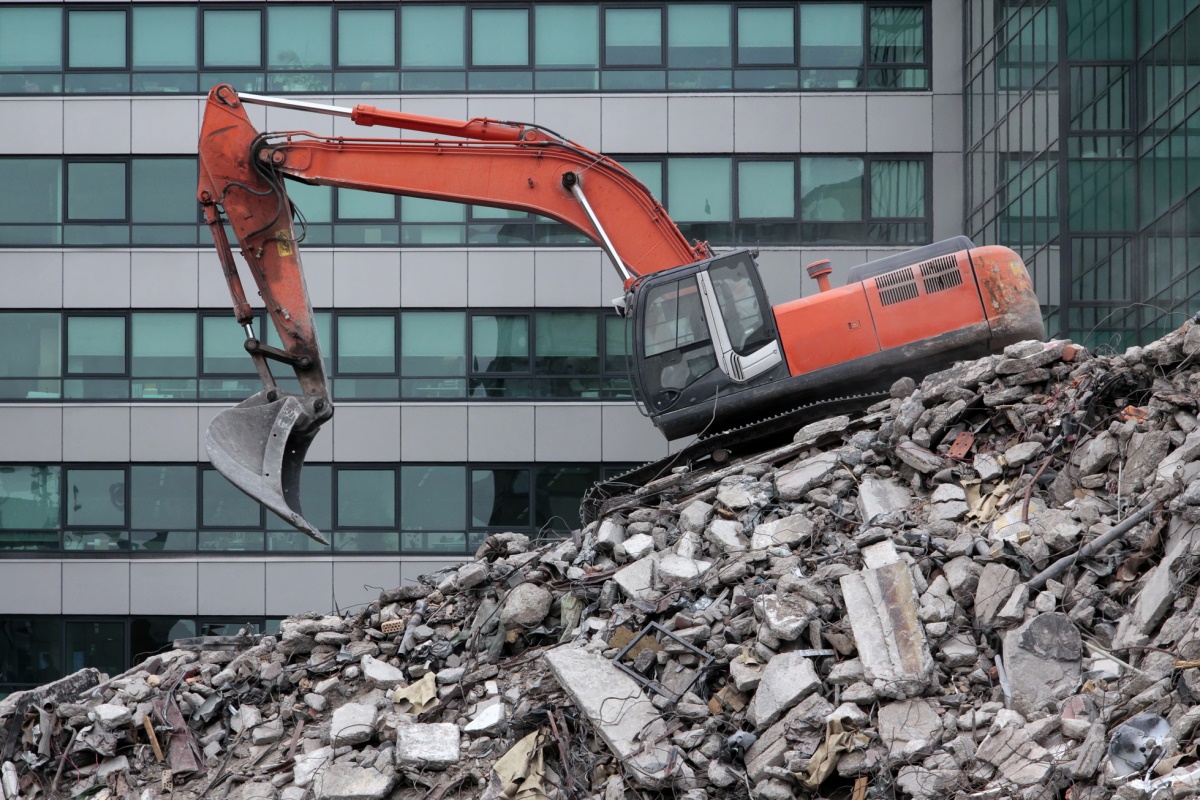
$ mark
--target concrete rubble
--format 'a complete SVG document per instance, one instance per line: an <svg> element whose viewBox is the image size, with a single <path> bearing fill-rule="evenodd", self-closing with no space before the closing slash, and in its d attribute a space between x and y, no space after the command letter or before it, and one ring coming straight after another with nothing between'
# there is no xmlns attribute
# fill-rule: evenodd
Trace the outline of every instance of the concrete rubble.
<svg viewBox="0 0 1200 800"><path fill-rule="evenodd" d="M1191 322L1157 342L1119 354L1093 354L1071 342L1020 342L999 355L957 365L919 381L904 379L866 412L841 414L800 427L792 441L718 465L670 465L661 478L606 500L600 518L566 539L537 543L515 532L491 535L469 562L383 594L355 613L290 616L277 634L187 639L116 677L89 670L0 701L0 800L47 797L310 800L448 800L452 798L584 800L743 798L1144 799L1200 793L1200 608L1195 589L1200 564L1200 327Z"/></svg>

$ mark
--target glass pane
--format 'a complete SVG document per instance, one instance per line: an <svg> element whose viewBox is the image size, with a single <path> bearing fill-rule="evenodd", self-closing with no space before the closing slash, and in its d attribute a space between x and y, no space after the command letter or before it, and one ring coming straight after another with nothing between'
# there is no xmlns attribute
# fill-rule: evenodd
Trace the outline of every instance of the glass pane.
<svg viewBox="0 0 1200 800"><path fill-rule="evenodd" d="M795 162L790 160L779 162L741 162L738 166L738 217L744 219L773 218L795 218Z"/></svg>
<svg viewBox="0 0 1200 800"><path fill-rule="evenodd" d="M569 467L541 467L537 469L536 488L536 514L535 525L539 528L564 531L580 528L579 511L579 499L600 477L598 468L593 466L573 466Z"/></svg>
<svg viewBox="0 0 1200 800"><path fill-rule="evenodd" d="M373 219L396 220L396 204L395 197L391 195L350 189L337 189L338 215L339 220L356 219Z"/></svg>
<svg viewBox="0 0 1200 800"><path fill-rule="evenodd" d="M0 70L9 71L60 69L62 65L62 11L58 8L18 8L0 8Z"/></svg>
<svg viewBox="0 0 1200 800"><path fill-rule="evenodd" d="M195 69L197 65L197 13L195 8L138 7L133 9L133 68L138 69L163 69L182 68Z"/></svg>
<svg viewBox="0 0 1200 800"><path fill-rule="evenodd" d="M337 524L341 527L379 527L394 528L396 523L395 471L390 469L365 470L340 469L337 474Z"/></svg>
<svg viewBox="0 0 1200 800"><path fill-rule="evenodd" d="M90 666L110 675L120 674L125 668L126 662L125 626L123 622L83 622L67 621L65 625L65 667L68 674Z"/></svg>
<svg viewBox="0 0 1200 800"><path fill-rule="evenodd" d="M871 216L877 218L924 218L926 210L925 189L925 165L923 161L907 160L903 161L874 161L871 165Z"/></svg>
<svg viewBox="0 0 1200 800"><path fill-rule="evenodd" d="M406 223L436 223L440 222L455 223L464 222L466 206L458 203L411 197L401 197L401 220Z"/></svg>
<svg viewBox="0 0 1200 800"><path fill-rule="evenodd" d="M327 531L333 526L332 502L332 468L324 465L306 465L301 472L300 498L302 503L303 516L320 530ZM306 535L295 530L274 513L266 513L267 529L271 531L288 531L295 532L301 541L312 543L312 547L296 548L290 549L325 549Z"/></svg>
<svg viewBox="0 0 1200 800"><path fill-rule="evenodd" d="M535 7L535 20L536 62L538 67L599 67L599 18L598 7L593 5L568 6L564 5L539 5Z"/></svg>
<svg viewBox="0 0 1200 800"><path fill-rule="evenodd" d="M171 650L176 639L197 637L197 629L195 620L189 619L150 617L131 617L130 622L130 650L132 663L139 663L152 655Z"/></svg>
<svg viewBox="0 0 1200 800"><path fill-rule="evenodd" d="M239 490L214 469L204 469L202 473L202 525L209 527L243 527L256 528L261 525L259 504Z"/></svg>
<svg viewBox="0 0 1200 800"><path fill-rule="evenodd" d="M741 65L762 64L793 64L795 60L795 12L793 8L739 8L738 13L738 60Z"/></svg>
<svg viewBox="0 0 1200 800"><path fill-rule="evenodd" d="M0 648L0 673L4 684L42 685L61 678L65 674L62 663L62 639L63 623L61 619L5 617L0 619L0 641L5 642L5 646Z"/></svg>
<svg viewBox="0 0 1200 800"><path fill-rule="evenodd" d="M67 373L72 374L121 374L125 372L126 361L125 357L126 325L124 317L72 317L67 320Z"/></svg>
<svg viewBox="0 0 1200 800"><path fill-rule="evenodd" d="M675 221L728 221L732 220L731 161L727 158L670 158L668 166L668 211Z"/></svg>
<svg viewBox="0 0 1200 800"><path fill-rule="evenodd" d="M30 529L43 530L56 529L60 526L59 513L60 494L59 485L59 468L54 466L0 466L0 530L19 530Z"/></svg>
<svg viewBox="0 0 1200 800"><path fill-rule="evenodd" d="M472 66L523 66L529 64L529 12L524 9L483 9L477 8L472 10Z"/></svg>
<svg viewBox="0 0 1200 800"><path fill-rule="evenodd" d="M103 163L69 162L67 166L67 180L68 192L67 215L69 220L124 220L126 216L126 168L124 163Z"/></svg>
<svg viewBox="0 0 1200 800"><path fill-rule="evenodd" d="M674 68L718 68L731 66L730 6L723 4L685 4L673 3L668 6L668 66Z"/></svg>
<svg viewBox="0 0 1200 800"><path fill-rule="evenodd" d="M661 161L633 161L622 164L650 190L654 197L661 202L663 183L662 177L663 165Z"/></svg>
<svg viewBox="0 0 1200 800"><path fill-rule="evenodd" d="M197 179L197 162L194 158L166 159L134 158L131 165L131 203L132 221L136 223L168 223L198 225L198 207L193 193L180 191L178 187L194 185Z"/></svg>
<svg viewBox="0 0 1200 800"><path fill-rule="evenodd" d="M314 186L302 183L298 181L289 180L286 185L287 192L294 209L298 209L307 224L326 224L332 222L333 188L328 186Z"/></svg>
<svg viewBox="0 0 1200 800"><path fill-rule="evenodd" d="M406 466L401 468L401 530L436 530L451 531L462 530L465 526L466 496L466 469L460 466Z"/></svg>
<svg viewBox="0 0 1200 800"><path fill-rule="evenodd" d="M531 524L530 493L530 469L479 469L471 472L471 487L472 527L497 527L514 528L527 527Z"/></svg>
<svg viewBox="0 0 1200 800"><path fill-rule="evenodd" d="M2 312L0 316L0 340L6 344L0 350L0 378L60 377L60 339L61 317L58 313Z"/></svg>
<svg viewBox="0 0 1200 800"><path fill-rule="evenodd" d="M261 47L261 12L257 10L205 10L204 15L204 66L209 67L247 66L258 67L262 64Z"/></svg>
<svg viewBox="0 0 1200 800"><path fill-rule="evenodd" d="M132 314L132 375L136 377L190 377L196 375L196 330L194 313L150 313L141 312Z"/></svg>
<svg viewBox="0 0 1200 800"><path fill-rule="evenodd" d="M403 6L401 10L402 18L401 62L403 67L463 67L465 62L465 8L461 6Z"/></svg>
<svg viewBox="0 0 1200 800"><path fill-rule="evenodd" d="M202 368L205 373L246 374L256 374L253 362L244 348L245 334L232 317L227 315L219 317L206 316L202 318L202 343L203 347ZM260 336L264 326L260 318L255 320L256 333Z"/></svg>
<svg viewBox="0 0 1200 800"><path fill-rule="evenodd" d="M395 11L390 9L347 9L338 11L338 65L344 67L367 66L392 66L396 64Z"/></svg>
<svg viewBox="0 0 1200 800"><path fill-rule="evenodd" d="M403 312L401 319L401 374L405 376L461 376L465 374L465 323L464 314L460 312Z"/></svg>
<svg viewBox="0 0 1200 800"><path fill-rule="evenodd" d="M801 67L857 67L863 64L863 9L861 4L840 4L802 3L800 7Z"/></svg>
<svg viewBox="0 0 1200 800"><path fill-rule="evenodd" d="M395 346L395 316L339 316L337 320L337 371L344 373L394 373L396 369Z"/></svg>
<svg viewBox="0 0 1200 800"><path fill-rule="evenodd" d="M159 531L165 536L173 529L187 529L196 527L196 468L192 466L154 466L131 466L130 484L131 494L130 526L135 529Z"/></svg>
<svg viewBox="0 0 1200 800"><path fill-rule="evenodd" d="M924 8L872 8L870 14L870 59L872 63L921 63L925 61L924 38Z"/></svg>
<svg viewBox="0 0 1200 800"><path fill-rule="evenodd" d="M472 318L472 373L498 372L503 373L527 372L530 366L529 355L528 317L523 315L507 315L501 316L477 315Z"/></svg>
<svg viewBox="0 0 1200 800"><path fill-rule="evenodd" d="M67 473L67 495L66 500L67 526L125 527L125 471L116 469L100 470L69 469Z"/></svg>
<svg viewBox="0 0 1200 800"><path fill-rule="evenodd" d="M89 11L73 10L68 12L69 22L69 67L74 68L126 68L126 15L124 11Z"/></svg>
<svg viewBox="0 0 1200 800"><path fill-rule="evenodd" d="M535 372L539 377L558 376L589 378L598 375L599 363L598 320L593 312L539 312L536 318L535 355Z"/></svg>
<svg viewBox="0 0 1200 800"><path fill-rule="evenodd" d="M862 219L863 207L862 189L863 161L859 158L823 157L801 157L801 217L807 221L856 221Z"/></svg>
<svg viewBox="0 0 1200 800"><path fill-rule="evenodd" d="M658 65L662 63L662 11L657 8L636 8L626 9L610 8L605 10L605 61L608 66L633 65Z"/></svg>
<svg viewBox="0 0 1200 800"><path fill-rule="evenodd" d="M269 7L268 12L268 67L272 69L289 69L302 70L327 69L332 65L331 48L331 8L318 6L312 7L289 6L285 7Z"/></svg>
<svg viewBox="0 0 1200 800"><path fill-rule="evenodd" d="M62 162L58 159L26 159L0 158L0 186L21 186L21 192L0 192L0 223L58 223L62 222L61 173Z"/></svg>
<svg viewBox="0 0 1200 800"><path fill-rule="evenodd" d="M605 357L604 372L611 372L626 373L630 346L627 320L623 318L614 316L604 316L605 334Z"/></svg>

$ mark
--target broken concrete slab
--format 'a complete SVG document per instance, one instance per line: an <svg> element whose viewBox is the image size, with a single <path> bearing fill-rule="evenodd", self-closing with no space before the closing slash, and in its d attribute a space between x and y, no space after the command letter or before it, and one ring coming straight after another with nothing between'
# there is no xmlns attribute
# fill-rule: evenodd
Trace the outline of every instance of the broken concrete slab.
<svg viewBox="0 0 1200 800"><path fill-rule="evenodd" d="M791 547L806 541L812 536L813 526L811 520L801 514L793 514L783 518L759 524L754 528L750 543L750 548L756 550L764 549L775 546L782 546Z"/></svg>
<svg viewBox="0 0 1200 800"><path fill-rule="evenodd" d="M880 707L878 714L878 727L880 736L892 759L901 762L907 762L926 757L942 743L940 739L943 728L941 707L931 699L914 699L888 703Z"/></svg>
<svg viewBox="0 0 1200 800"><path fill-rule="evenodd" d="M351 763L336 763L329 766L319 773L312 784L316 800L380 800L388 795L399 779L394 770L383 769Z"/></svg>
<svg viewBox="0 0 1200 800"><path fill-rule="evenodd" d="M933 662L918 615L918 604L911 574L906 564L899 563L842 576L840 583L854 637L867 679L873 681L878 690L906 692L917 692L926 685L933 670Z"/></svg>
<svg viewBox="0 0 1200 800"><path fill-rule="evenodd" d="M765 728L773 723L800 700L819 689L821 682L815 671L811 660L796 653L788 652L774 656L767 664L749 707L748 718L757 729Z"/></svg>
<svg viewBox="0 0 1200 800"><path fill-rule="evenodd" d="M1081 673L1082 642L1077 628L1068 615L1056 612L1039 615L1017 628L1004 634L1003 661L1012 690L1012 703L1014 708L1027 717L1047 710L1076 689Z"/></svg>
<svg viewBox="0 0 1200 800"><path fill-rule="evenodd" d="M359 744L370 740L374 737L378 711L375 706L359 703L348 703L335 710L331 724L330 733L331 741L334 747Z"/></svg>
<svg viewBox="0 0 1200 800"><path fill-rule="evenodd" d="M458 725L450 723L422 723L397 725L396 735L395 762L397 766L426 768L436 770L445 769L456 764L461 760L460 731Z"/></svg>
<svg viewBox="0 0 1200 800"><path fill-rule="evenodd" d="M878 516L889 514L907 507L911 501L911 492L894 480L867 476L862 481L859 488L858 503L860 522L870 526Z"/></svg>

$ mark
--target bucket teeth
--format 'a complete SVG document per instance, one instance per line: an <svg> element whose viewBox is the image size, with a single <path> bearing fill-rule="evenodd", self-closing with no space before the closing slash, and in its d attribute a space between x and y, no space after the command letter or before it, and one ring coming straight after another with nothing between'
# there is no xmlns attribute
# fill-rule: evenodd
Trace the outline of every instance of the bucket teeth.
<svg viewBox="0 0 1200 800"><path fill-rule="evenodd" d="M307 408L305 398L281 393L275 401L269 401L264 391L218 414L209 425L206 436L206 448L213 466L239 489L287 522L322 544L329 545L328 541L302 514L300 498L300 476L305 456L319 426L313 424L315 420Z"/></svg>

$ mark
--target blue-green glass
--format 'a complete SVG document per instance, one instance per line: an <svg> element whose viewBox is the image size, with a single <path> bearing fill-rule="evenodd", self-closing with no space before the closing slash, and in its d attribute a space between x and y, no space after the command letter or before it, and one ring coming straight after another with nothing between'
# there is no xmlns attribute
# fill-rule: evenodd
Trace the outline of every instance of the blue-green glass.
<svg viewBox="0 0 1200 800"><path fill-rule="evenodd" d="M925 10L919 7L881 8L877 7L870 10L870 62L877 64L908 63L921 63L925 61L924 31L925 21Z"/></svg>
<svg viewBox="0 0 1200 800"><path fill-rule="evenodd" d="M599 15L598 6L585 4L573 5L547 5L537 4L535 8L535 41L536 61L537 67L554 67L595 68L599 66Z"/></svg>
<svg viewBox="0 0 1200 800"><path fill-rule="evenodd" d="M68 374L124 374L126 366L126 321L124 317L113 317L69 316L67 320L67 349L66 370Z"/></svg>
<svg viewBox="0 0 1200 800"><path fill-rule="evenodd" d="M261 12L257 10L220 10L206 9L204 13L204 66L209 68L218 67L258 67L262 65Z"/></svg>
<svg viewBox="0 0 1200 800"><path fill-rule="evenodd" d="M857 221L862 219L863 209L863 179L864 167L862 158L844 157L801 157L801 219L807 221Z"/></svg>
<svg viewBox="0 0 1200 800"><path fill-rule="evenodd" d="M670 3L668 7L668 66L672 68L697 69L728 68L731 64L731 21L730 6L723 4L692 4Z"/></svg>
<svg viewBox="0 0 1200 800"><path fill-rule="evenodd" d="M202 499L201 524L207 527L217 527L236 528L241 527L256 528L261 525L261 513L259 504L243 493L214 469L204 469L202 473L201 495Z"/></svg>
<svg viewBox="0 0 1200 800"><path fill-rule="evenodd" d="M349 189L338 188L337 192L338 208L338 220L363 219L396 220L396 201L393 195Z"/></svg>
<svg viewBox="0 0 1200 800"><path fill-rule="evenodd" d="M767 161L741 162L738 166L738 219L795 218L795 161L782 161Z"/></svg>
<svg viewBox="0 0 1200 800"><path fill-rule="evenodd" d="M401 503L400 507L401 529L413 531L455 531L465 529L466 500L466 468L461 466L402 466L400 473Z"/></svg>
<svg viewBox="0 0 1200 800"><path fill-rule="evenodd" d="M0 530L44 530L59 528L60 488L60 469L56 466L16 466L2 465L0 469Z"/></svg>
<svg viewBox="0 0 1200 800"><path fill-rule="evenodd" d="M232 315L219 316L202 316L202 370L206 373L229 374L253 374L255 370L252 361L244 349L245 334ZM256 333L261 336L262 326L261 319L256 319L255 323Z"/></svg>
<svg viewBox="0 0 1200 800"><path fill-rule="evenodd" d="M1132 230L1134 224L1134 214L1136 203L1134 162L1094 159L1068 162L1068 227L1074 231L1116 232Z"/></svg>
<svg viewBox="0 0 1200 800"><path fill-rule="evenodd" d="M394 373L396 368L395 331L395 316L339 316L337 320L337 372L342 373L362 374L377 373Z"/></svg>
<svg viewBox="0 0 1200 800"><path fill-rule="evenodd" d="M20 192L0 192L0 224L41 223L60 223L62 219L62 161L57 158L0 158L0 186L21 186Z"/></svg>
<svg viewBox="0 0 1200 800"><path fill-rule="evenodd" d="M133 12L132 45L134 69L195 69L197 65L197 10L193 7L134 7Z"/></svg>
<svg viewBox="0 0 1200 800"><path fill-rule="evenodd" d="M458 203L411 197L401 197L401 220L406 223L420 223L461 222L465 221L465 205Z"/></svg>
<svg viewBox="0 0 1200 800"><path fill-rule="evenodd" d="M159 223L198 224L198 214L194 191L189 190L190 185L196 183L197 163L194 158L133 158L131 165L131 221L135 223Z"/></svg>
<svg viewBox="0 0 1200 800"><path fill-rule="evenodd" d="M194 377L196 373L196 324L194 312L135 312L132 316L131 368L133 377Z"/></svg>
<svg viewBox="0 0 1200 800"><path fill-rule="evenodd" d="M465 8L461 6L412 6L406 5L401 7L401 65L406 68L462 68L465 63Z"/></svg>
<svg viewBox="0 0 1200 800"><path fill-rule="evenodd" d="M673 220L692 222L723 222L732 220L732 163L730 158L672 158L668 160L667 179L668 210Z"/></svg>
<svg viewBox="0 0 1200 800"><path fill-rule="evenodd" d="M387 67L396 65L396 15L393 9L343 9L338 11L338 66L343 67Z"/></svg>
<svg viewBox="0 0 1200 800"><path fill-rule="evenodd" d="M69 10L68 15L69 42L68 47L68 65L72 68L110 68L123 69L127 67L126 48L126 13L122 11L93 11Z"/></svg>
<svg viewBox="0 0 1200 800"><path fill-rule="evenodd" d="M800 8L800 64L806 68L832 68L861 66L864 60L863 43L863 6L857 3L801 3Z"/></svg>
<svg viewBox="0 0 1200 800"><path fill-rule="evenodd" d="M738 63L743 65L795 64L795 8L738 8Z"/></svg>
<svg viewBox="0 0 1200 800"><path fill-rule="evenodd" d="M114 162L68 162L67 167L67 181L68 191L67 214L68 220L80 221L97 220L124 220L126 216L126 167L124 163Z"/></svg>
<svg viewBox="0 0 1200 800"><path fill-rule="evenodd" d="M401 374L405 376L453 377L466 375L466 333L465 316L462 312L440 311L404 311L401 317Z"/></svg>
<svg viewBox="0 0 1200 800"><path fill-rule="evenodd" d="M307 223L318 224L327 224L332 222L332 210L333 188L328 186L316 186L302 183L298 181L290 180L286 183L288 196L294 207L299 209Z"/></svg>
<svg viewBox="0 0 1200 800"><path fill-rule="evenodd" d="M327 6L273 6L268 8L268 69L307 70L330 69L332 62L331 32L332 26L331 8Z"/></svg>
<svg viewBox="0 0 1200 800"><path fill-rule="evenodd" d="M921 218L925 216L926 209L925 186L925 162L916 160L876 160L871 163L871 217L876 218Z"/></svg>
<svg viewBox="0 0 1200 800"><path fill-rule="evenodd" d="M62 69L62 10L58 8L0 7L0 71L53 70Z"/></svg>
<svg viewBox="0 0 1200 800"><path fill-rule="evenodd" d="M324 465L306 465L301 474L301 482L300 495L304 517L321 531L329 531L333 525L332 499L333 495L332 482L332 467ZM308 543L303 547L293 547L288 549L324 549L308 536L295 530L274 513L266 513L267 531L291 531L297 534L297 542ZM273 533L270 539L278 541L278 537Z"/></svg>
<svg viewBox="0 0 1200 800"><path fill-rule="evenodd" d="M662 10L657 8L610 8L605 9L605 63L610 66L641 65L662 65Z"/></svg>
<svg viewBox="0 0 1200 800"><path fill-rule="evenodd" d="M1136 46L1134 16L1136 3L1132 0L1066 0L1067 59L1091 61L1129 59L1134 57ZM1144 5L1153 6L1168 6L1167 2L1152 0Z"/></svg>
<svg viewBox="0 0 1200 800"><path fill-rule="evenodd" d="M525 9L498 9L476 8L472 10L472 66L524 66L529 64L529 12Z"/></svg>
<svg viewBox="0 0 1200 800"><path fill-rule="evenodd" d="M663 164L659 161L626 161L622 164L639 179L651 192L655 198L661 201L663 184L662 176Z"/></svg>
<svg viewBox="0 0 1200 800"><path fill-rule="evenodd" d="M391 469L338 469L337 474L337 526L342 527L375 527L394 528L396 524L396 498L395 471Z"/></svg>
<svg viewBox="0 0 1200 800"><path fill-rule="evenodd" d="M66 480L66 499L67 525L72 526L120 527L125 526L125 502L126 498L125 473L124 469L68 469Z"/></svg>
<svg viewBox="0 0 1200 800"><path fill-rule="evenodd" d="M61 315L57 313L15 312L0 312L0 340L8 345L0 350L0 379L31 378L56 378L60 376L61 330ZM28 391L36 391L36 381L28 384Z"/></svg>
<svg viewBox="0 0 1200 800"><path fill-rule="evenodd" d="M197 491L196 466L183 466L144 465L131 467L130 478L130 525L132 529L164 531L195 528L197 521Z"/></svg>

